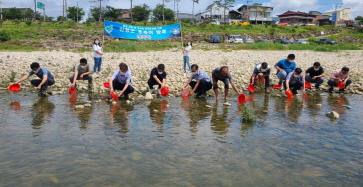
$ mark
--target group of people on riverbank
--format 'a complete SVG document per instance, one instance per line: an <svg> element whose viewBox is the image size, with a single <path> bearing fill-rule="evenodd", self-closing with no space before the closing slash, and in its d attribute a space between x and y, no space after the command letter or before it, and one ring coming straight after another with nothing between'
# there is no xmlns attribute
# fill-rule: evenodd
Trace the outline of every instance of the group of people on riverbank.
<svg viewBox="0 0 363 187"><path fill-rule="evenodd" d="M186 47L182 48L184 64L183 71L185 73L188 66L190 75L186 82L181 86L181 90L185 89L188 85L192 88L191 92L192 96L195 92L197 98L203 98L207 97L206 92L212 89L214 90L216 100L219 100L218 81L224 82L224 101L228 100L229 84L239 96L241 93L235 84L227 66L217 67L211 73L211 77L196 64L190 65L190 55L192 47L192 41L188 41ZM302 69L297 67L294 54L289 54L286 59L282 59L273 66L277 69L276 75L279 80L278 85L281 85L286 91L291 90L293 94L297 94L298 89L305 93L305 82L315 83L315 89L320 90L320 86L324 81L324 70L320 63L316 62L303 73ZM85 58L80 59L79 63L75 67L74 72L69 78L72 87L77 87L76 80L88 80L88 89L92 90L92 74L101 72L103 49L98 39L95 39L93 45L95 63L92 72L92 68ZM131 69L124 63L120 63L118 69L113 74L109 82L111 92L115 92L115 90L121 90L115 94L119 97L123 96L128 99L130 93L134 92L134 88L130 85L132 78ZM19 83L27 79L34 74L41 79L32 80L30 84L34 85L41 95L45 94L48 86L54 85L55 81L53 76L45 67L40 67L39 63L35 62L30 65L31 71L14 83ZM147 82L151 93L160 93L160 89L166 86L166 79L167 75L164 64L160 64L151 70L149 78ZM255 86L259 80L265 84L265 94L270 93L270 78L271 68L267 62L260 62L254 68L249 83ZM328 91L332 93L334 88L341 84L345 86L340 86L339 92L344 92L346 87L353 82L349 78L349 67L344 67L341 69L335 70L330 77L329 81L327 82L330 87ZM154 90L154 85L158 85L158 90Z"/></svg>

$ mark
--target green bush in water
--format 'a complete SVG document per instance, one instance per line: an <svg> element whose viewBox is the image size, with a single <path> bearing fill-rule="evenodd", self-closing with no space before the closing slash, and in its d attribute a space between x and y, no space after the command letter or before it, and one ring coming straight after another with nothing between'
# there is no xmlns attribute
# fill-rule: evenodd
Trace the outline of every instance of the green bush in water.
<svg viewBox="0 0 363 187"><path fill-rule="evenodd" d="M246 106L242 108L242 113L241 120L242 122L253 123L257 120L256 119L254 115L252 110L251 110L247 107Z"/></svg>

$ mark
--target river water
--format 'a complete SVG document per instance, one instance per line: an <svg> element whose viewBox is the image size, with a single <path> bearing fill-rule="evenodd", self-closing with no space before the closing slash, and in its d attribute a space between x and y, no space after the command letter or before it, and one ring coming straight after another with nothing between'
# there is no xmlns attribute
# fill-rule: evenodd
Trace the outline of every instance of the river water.
<svg viewBox="0 0 363 187"><path fill-rule="evenodd" d="M224 106L223 102L215 103L214 98L202 99L161 98L152 102L142 101L134 101L129 105L122 101L117 105L110 105L105 102L93 103L91 107L76 111L74 105L91 100L103 99L101 95L89 95L74 97L67 95L61 95L39 98L36 93L16 93L0 92L0 186L170 186L330 186L363 186L363 97L356 95L313 95L306 98L297 98L290 100L283 98L267 97L262 94L249 95L247 103L242 106L236 102L237 98L230 98L231 107ZM253 111L257 119L256 123L242 123L241 108L246 106ZM339 119L331 120L324 114L333 110L341 114ZM342 106L351 105L351 109ZM208 109L205 105L213 106Z"/></svg>

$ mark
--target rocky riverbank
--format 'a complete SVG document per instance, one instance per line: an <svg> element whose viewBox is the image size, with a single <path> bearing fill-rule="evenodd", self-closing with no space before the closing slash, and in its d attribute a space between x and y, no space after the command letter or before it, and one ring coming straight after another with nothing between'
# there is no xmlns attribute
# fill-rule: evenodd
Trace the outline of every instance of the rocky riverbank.
<svg viewBox="0 0 363 187"><path fill-rule="evenodd" d="M346 93L362 94L363 90L363 76L361 66L363 59L363 51L344 51L331 53L325 52L301 51L239 51L225 52L220 50L206 51L193 50L191 56L191 64L198 64L200 68L205 70L209 75L214 68L225 65L229 66L232 76L236 83L238 88L246 92L249 79L255 65L260 62L268 62L271 67L278 61L285 58L291 53L295 53L297 66L305 70L311 66L315 62L320 62L325 70L325 80L321 87L324 91L328 89L327 81L334 69L339 69L346 65L351 70L350 75L353 82L346 90ZM182 52L164 51L160 52L108 53L104 55L101 74L93 74L94 79L93 92L100 93L108 91L103 86L103 82L108 81L120 62L125 62L131 68L133 77L131 86L135 87L135 92L130 96L134 98L144 96L148 89L147 82L151 69L161 63L165 64L167 75L167 85L170 90L169 96L180 96L180 88L187 78L182 69L183 63ZM39 62L41 66L46 67L54 75L56 82L50 89L56 94L61 94L66 92L70 83L68 78L72 73L74 65L78 63L80 58L86 58L88 62L93 64L92 52L78 53L51 51L46 52L0 52L0 83L1 87L5 88L9 85L12 75L17 80L30 71L30 64L33 62ZM23 91L34 91L29 81L24 81L22 84ZM275 68L272 67L271 84L277 84L277 78L275 75ZM87 81L79 81L81 89L86 90L87 86ZM277 91L271 95L279 96ZM231 90L230 94L235 94ZM211 95L214 92L209 91Z"/></svg>

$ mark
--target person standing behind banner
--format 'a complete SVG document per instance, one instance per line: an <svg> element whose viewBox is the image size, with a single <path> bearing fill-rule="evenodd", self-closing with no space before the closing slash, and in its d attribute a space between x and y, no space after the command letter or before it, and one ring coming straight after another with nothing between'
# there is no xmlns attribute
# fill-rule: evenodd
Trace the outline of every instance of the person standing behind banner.
<svg viewBox="0 0 363 187"><path fill-rule="evenodd" d="M184 68L184 73L186 73L186 66L187 64L190 72L191 67L190 64L190 54L192 47L192 42L190 39L187 43L187 46L184 48L182 48L183 52Z"/></svg>
<svg viewBox="0 0 363 187"><path fill-rule="evenodd" d="M97 37L94 41L93 47L94 53L94 70L95 74L97 72L99 73L101 71L102 57L104 53L103 52L103 48L100 43L98 38Z"/></svg>

